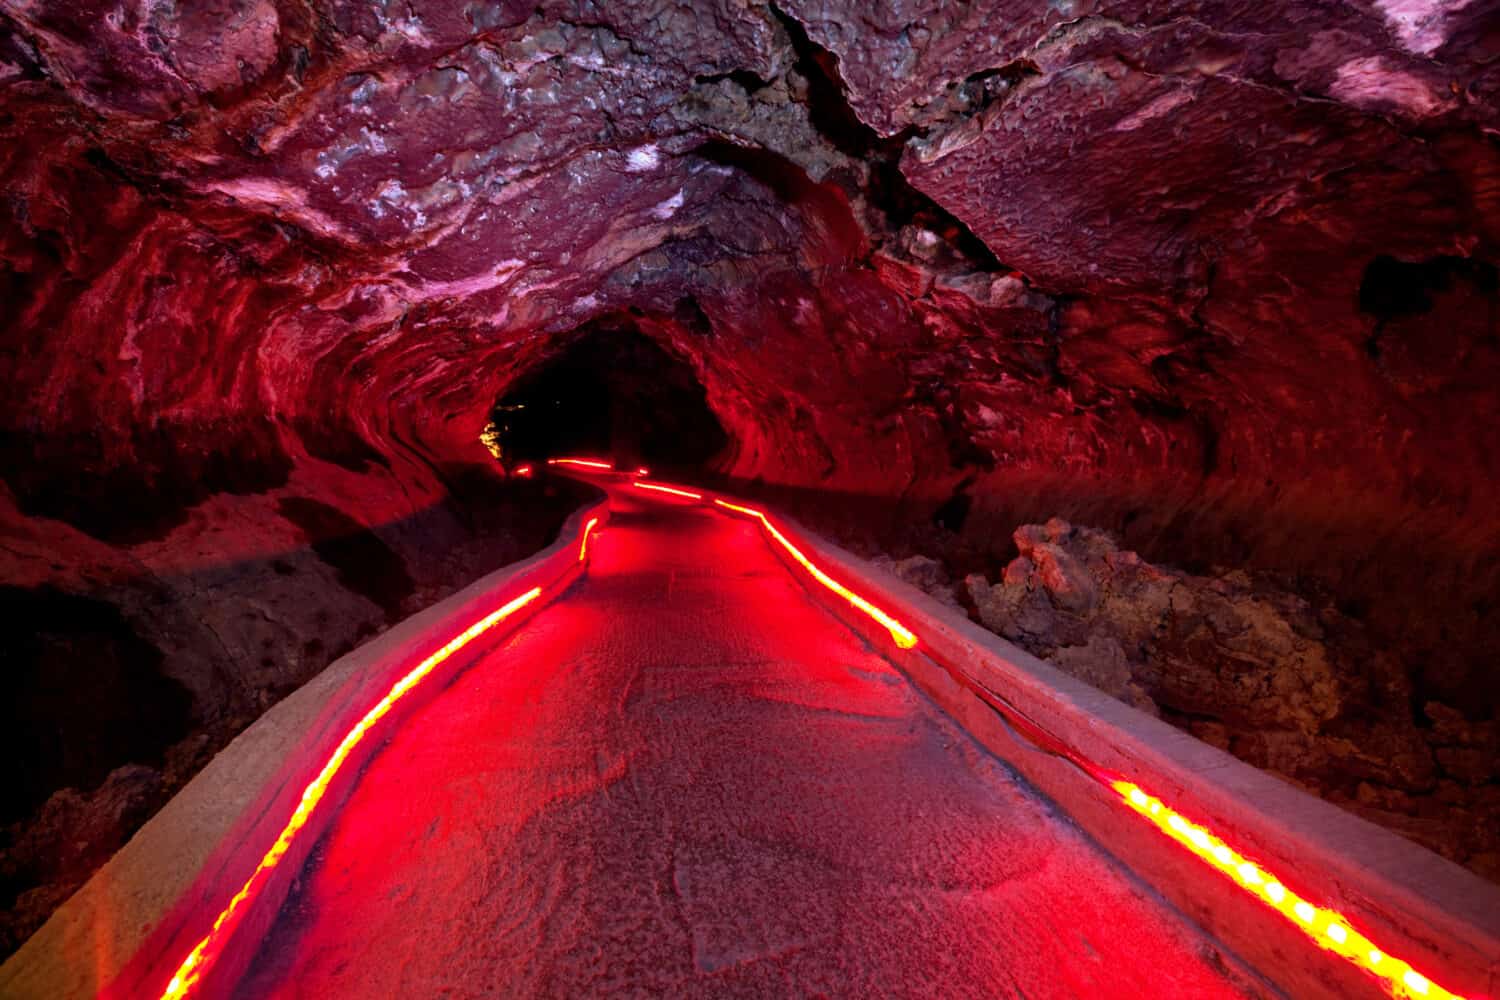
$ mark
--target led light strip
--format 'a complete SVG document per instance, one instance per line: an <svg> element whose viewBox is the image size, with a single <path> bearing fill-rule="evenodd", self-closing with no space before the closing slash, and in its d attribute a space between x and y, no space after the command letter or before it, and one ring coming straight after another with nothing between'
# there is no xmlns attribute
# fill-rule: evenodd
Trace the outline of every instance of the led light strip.
<svg viewBox="0 0 1500 1000"><path fill-rule="evenodd" d="M546 460L548 465L566 465L605 470L614 471L614 462L591 459L566 458L554 458ZM637 468L634 472L634 476L644 476L649 475L650 470L643 466Z"/></svg>
<svg viewBox="0 0 1500 1000"><path fill-rule="evenodd" d="M1002 716L1022 738L1044 752L1060 757L1121 796L1124 803L1242 888L1284 916L1317 944L1380 978L1389 994L1403 1000L1464 1000L1432 982L1407 963L1378 949L1369 939L1355 931L1348 920L1336 911L1315 906L1285 887L1277 877L1236 852L1207 829L1173 810L1138 786L1098 766L1026 716L997 693L951 664L941 664L951 677Z"/></svg>
<svg viewBox="0 0 1500 1000"><path fill-rule="evenodd" d="M566 465L607 470L614 470L611 462L596 460L569 458L555 458L546 460L548 465Z"/></svg>
<svg viewBox="0 0 1500 1000"><path fill-rule="evenodd" d="M771 523L766 514L754 509L730 503L721 499L715 499L714 503L721 507L756 518L772 537L823 586L837 594L857 609L886 628L898 646L903 649L911 649L917 645L917 637L906 627L889 615L830 577L810 560Z"/></svg>
<svg viewBox="0 0 1500 1000"><path fill-rule="evenodd" d="M703 499L703 494L686 490L655 484L636 482L631 485L641 489L665 493L691 499Z"/></svg>
<svg viewBox="0 0 1500 1000"><path fill-rule="evenodd" d="M1285 887L1275 876L1235 851L1208 830L1171 809L1139 787L1099 768L967 674L947 666L953 677L1007 719L1025 739L1047 752L1065 759L1121 796L1123 802L1244 890L1282 915L1321 948L1336 954L1380 979L1390 994L1400 1000L1464 1000L1415 970L1409 963L1382 951L1337 911L1318 907ZM917 636L890 616L828 576L779 531L763 511L715 498L714 505L757 519L774 539L820 583L887 629L899 647L909 649L917 646ZM702 494L660 485L636 482L638 487L701 500Z"/></svg>
<svg viewBox="0 0 1500 1000"><path fill-rule="evenodd" d="M1023 736L1045 750L1068 759L1087 774L1116 791L1131 808L1298 927L1321 948L1331 951L1381 979L1392 996L1406 1000L1463 1000L1413 969L1410 964L1383 952L1336 911L1315 906L1285 887L1277 878L1236 852L1201 825L1191 822L1136 785L1111 776L965 675L960 680L1017 727ZM764 512L715 498L716 506L757 518L769 533L818 580L889 630L901 648L913 648L917 637L889 616L829 578L777 530Z"/></svg>
<svg viewBox="0 0 1500 1000"><path fill-rule="evenodd" d="M591 531L595 528L598 523L599 519L596 517L590 519L584 527L580 544L579 559L580 563L584 562L586 558L588 544Z"/></svg>
<svg viewBox="0 0 1500 1000"><path fill-rule="evenodd" d="M1394 997L1428 1000L1463 1000L1420 974L1406 962L1381 951L1338 912L1316 906L1285 887L1277 878L1241 855L1199 824L1191 822L1133 783L1119 780L1109 783L1127 805L1244 890L1278 912L1322 948L1332 952L1381 979Z"/></svg>
<svg viewBox="0 0 1500 1000"><path fill-rule="evenodd" d="M534 587L473 624L398 680L383 698L350 729L318 774L305 788L294 812L255 870L216 918L208 934L195 946L177 969L162 995L162 1000L180 1000L193 991L226 944L246 903L260 891L324 796L332 780L369 731L396 703L439 665L478 637L538 598L543 590Z"/></svg>

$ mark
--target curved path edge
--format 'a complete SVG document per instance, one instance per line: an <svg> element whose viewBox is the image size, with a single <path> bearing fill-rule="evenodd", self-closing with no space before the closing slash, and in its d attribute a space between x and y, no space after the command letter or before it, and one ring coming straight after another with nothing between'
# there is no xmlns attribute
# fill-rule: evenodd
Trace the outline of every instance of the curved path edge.
<svg viewBox="0 0 1500 1000"><path fill-rule="evenodd" d="M572 514L549 547L485 576L455 594L410 617L337 660L269 710L232 741L0 967L0 995L7 998L154 997L161 995L174 969L208 933L232 896L246 883L293 814L302 795L354 725L406 674L450 639L515 598L540 587L538 597L435 668L354 747L276 867L237 917L236 931L214 961L213 974L197 996L213 995L212 983L235 982L289 892L303 861L391 727L503 636L563 593L585 570L580 550L590 526L597 530L608 518L608 501L601 499Z"/></svg>
<svg viewBox="0 0 1500 1000"><path fill-rule="evenodd" d="M973 623L967 616L762 505L781 531L825 569L909 627L921 640L915 649L900 649L883 628L813 581L793 559L781 558L812 594L885 655L982 745L1012 766L1109 852L1274 984L1294 997L1390 997L1391 991L1369 974L1314 946L1298 928L1130 810L1110 788L1037 740L1038 731L1055 737L1098 768L1127 778L1273 872L1290 888L1323 907L1340 911L1359 930L1451 991L1473 998L1500 997L1500 890L1471 872L1399 836L1295 787L1087 685Z"/></svg>

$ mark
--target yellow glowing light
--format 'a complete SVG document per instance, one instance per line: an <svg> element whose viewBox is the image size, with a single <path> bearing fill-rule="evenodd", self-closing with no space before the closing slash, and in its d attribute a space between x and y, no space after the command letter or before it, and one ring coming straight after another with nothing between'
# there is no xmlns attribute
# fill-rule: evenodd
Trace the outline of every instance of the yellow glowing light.
<svg viewBox="0 0 1500 1000"><path fill-rule="evenodd" d="M292 815L248 879L218 915L209 932L192 950L177 969L162 995L162 1000L179 1000L189 995L198 984L227 940L245 903L258 892L315 810L331 783L350 755L370 730L398 701L444 661L485 632L539 597L542 588L534 587L473 624L428 657L396 682L383 698L350 729L314 779L306 786Z"/></svg>
<svg viewBox="0 0 1500 1000"><path fill-rule="evenodd" d="M665 493L691 499L703 499L703 494L686 490L655 484L637 482L633 484L636 488Z"/></svg>
<svg viewBox="0 0 1500 1000"><path fill-rule="evenodd" d="M481 442L496 460L503 460L504 456L501 440L501 429L491 420L483 429L480 436Z"/></svg>
<svg viewBox="0 0 1500 1000"><path fill-rule="evenodd" d="M590 534L598 523L598 517L589 520L586 525L582 533L579 556L579 562L581 563L585 561Z"/></svg>
<svg viewBox="0 0 1500 1000"><path fill-rule="evenodd" d="M908 649L915 647L918 641L916 635L899 622L866 600L835 581L813 563L777 529L763 512L717 499L715 504L730 510L756 518L770 535L801 565L822 585L842 597L854 607L886 628L899 648Z"/></svg>
<svg viewBox="0 0 1500 1000"><path fill-rule="evenodd" d="M598 460L570 458L548 459L548 465L564 465L605 470L612 470L614 466L610 462Z"/></svg>
<svg viewBox="0 0 1500 1000"><path fill-rule="evenodd" d="M1295 894L1261 868L1244 858L1206 828L1183 817L1133 783L1113 780L1110 784L1124 803L1167 835L1189 849L1203 861L1227 875L1238 886L1292 922L1318 946L1358 966L1381 980L1393 998L1430 997L1439 1000L1463 1000L1415 971L1407 962L1389 956L1353 927L1341 913L1319 907Z"/></svg>

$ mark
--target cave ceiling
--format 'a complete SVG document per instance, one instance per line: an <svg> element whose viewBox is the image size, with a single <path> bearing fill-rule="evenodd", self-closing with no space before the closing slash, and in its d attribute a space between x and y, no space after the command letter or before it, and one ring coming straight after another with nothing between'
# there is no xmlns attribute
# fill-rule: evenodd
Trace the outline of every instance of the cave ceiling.
<svg viewBox="0 0 1500 1000"><path fill-rule="evenodd" d="M1328 526L1330 493L1349 498L1349 539L1419 530L1443 546L1497 551L1497 245L1500 241L1500 23L1494 3L921 2L283 3L261 0L181 4L0 1L0 160L7 216L3 233L5 425L41 464L102 424L132 429L93 445L100 469L155 460L149 428L174 427L174 448L203 436L276 436L295 453L349 440L412 462L480 461L479 432L496 397L588 323L624 315L695 369L732 441L720 470L772 482L941 500L960 489L1105 520L1139 516L1161 527L1212 510L1214 531L1286 560Z"/></svg>

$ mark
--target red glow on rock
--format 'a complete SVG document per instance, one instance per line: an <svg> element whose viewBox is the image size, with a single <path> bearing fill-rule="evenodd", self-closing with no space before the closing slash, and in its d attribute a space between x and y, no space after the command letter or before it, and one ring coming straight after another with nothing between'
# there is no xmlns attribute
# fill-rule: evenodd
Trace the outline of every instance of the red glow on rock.
<svg viewBox="0 0 1500 1000"><path fill-rule="evenodd" d="M252 874L217 916L209 932L190 952L175 972L162 995L162 1000L180 1000L190 995L201 982L203 976L225 946L244 912L245 904L258 894L324 796L329 786L356 746L360 744L374 725L440 664L478 637L538 598L542 592L540 587L534 587L473 624L425 659L396 682L383 698L350 729L314 779L304 789L296 809Z"/></svg>

